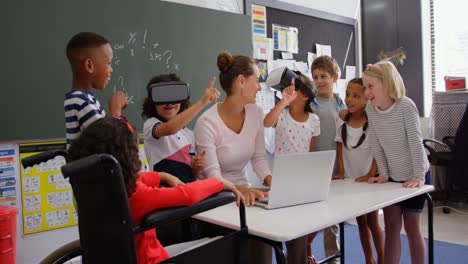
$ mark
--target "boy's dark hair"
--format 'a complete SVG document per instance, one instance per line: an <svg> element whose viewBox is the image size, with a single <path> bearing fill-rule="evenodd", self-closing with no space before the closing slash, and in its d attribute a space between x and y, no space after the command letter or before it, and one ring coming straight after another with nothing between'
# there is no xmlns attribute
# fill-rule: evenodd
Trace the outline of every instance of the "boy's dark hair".
<svg viewBox="0 0 468 264"><path fill-rule="evenodd" d="M163 122L167 122L167 120L159 115L158 114L155 108L156 104L151 101L150 98L146 97L143 102L142 111L141 116L144 118L150 118L155 117ZM181 81L180 77L173 73L166 75L158 75L151 78L146 87L147 91L151 85L154 84L164 82L177 81ZM180 113L184 111L188 108L189 108L191 104L190 99L188 99L181 102L181 106L179 112Z"/></svg>
<svg viewBox="0 0 468 264"><path fill-rule="evenodd" d="M99 47L106 44L109 44L109 41L104 37L98 34L90 32L81 32L74 35L69 41L66 48L66 55L71 64L75 58L75 54L76 54L84 49Z"/></svg>
<svg viewBox="0 0 468 264"><path fill-rule="evenodd" d="M348 112L345 116L344 120L345 124L342 125L341 130L341 135L343 143L344 146L347 147L347 128L346 124L348 123L351 116L351 112ZM368 127L368 120L367 115L365 112L366 121L363 127L363 132L358 142L355 146L352 147L353 149L358 147L362 144L366 137L366 136L365 132ZM361 85L364 90L362 78L354 78L348 82L348 85L352 83L360 85Z"/></svg>
<svg viewBox="0 0 468 264"><path fill-rule="evenodd" d="M116 158L120 165L127 191L129 196L133 193L138 174L141 168L141 162L139 158L138 142L137 133L133 133L129 128L130 124L126 121L119 120L109 117L105 117L95 121L86 128L77 139L73 141L68 151L68 157L67 161L74 161L91 155L104 153L109 154Z"/></svg>
<svg viewBox="0 0 468 264"><path fill-rule="evenodd" d="M313 62L311 68L311 72L315 70L315 69L319 69L323 70L331 75L332 79L339 71L338 66L335 59L329 56L325 55L317 57Z"/></svg>
<svg viewBox="0 0 468 264"><path fill-rule="evenodd" d="M248 77L255 73L253 68L254 62L252 58L246 56L240 55L231 55L228 51L223 51L218 55L217 60L217 64L219 71L220 69L219 79L222 89L226 92L227 96L231 94L232 83L237 76L241 74L246 77Z"/></svg>

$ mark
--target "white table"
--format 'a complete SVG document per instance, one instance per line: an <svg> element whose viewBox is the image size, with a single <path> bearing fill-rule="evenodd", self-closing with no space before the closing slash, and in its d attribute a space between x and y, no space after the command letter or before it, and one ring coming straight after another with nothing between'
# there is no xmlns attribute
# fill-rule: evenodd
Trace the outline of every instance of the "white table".
<svg viewBox="0 0 468 264"><path fill-rule="evenodd" d="M385 207L421 194L425 194L435 189L430 185L426 185L421 188L403 188L400 183L371 184L363 183L354 183L351 179L332 181L327 201L294 206L270 210L254 207L246 208L246 217L249 234L263 239L278 251L278 242L287 241L321 230L327 227ZM239 230L238 208L232 203L199 214L194 217L200 220L232 229ZM432 202L429 195L425 195L428 202L427 207L429 211L429 264L433 256L432 213ZM344 252L344 238L343 225L340 225L340 239L342 246L341 251ZM284 254L276 251L276 256L284 259ZM342 262L344 264L344 254L341 254ZM278 263L284 261L280 259Z"/></svg>

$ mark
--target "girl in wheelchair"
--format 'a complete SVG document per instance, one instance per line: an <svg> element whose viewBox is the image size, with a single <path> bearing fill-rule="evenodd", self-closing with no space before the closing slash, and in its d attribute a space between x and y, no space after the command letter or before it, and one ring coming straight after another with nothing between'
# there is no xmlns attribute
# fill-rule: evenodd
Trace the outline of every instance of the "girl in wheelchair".
<svg viewBox="0 0 468 264"><path fill-rule="evenodd" d="M84 130L78 139L73 142L68 151L68 161L74 161L98 153L105 153L114 156L120 164L127 192L129 204L134 223L139 224L144 216L157 209L180 206L191 205L212 195L223 190L232 191L236 196L237 205L241 202L242 196L232 184L212 178L185 184L176 177L168 173L148 172L139 172L141 165L138 154L138 136L133 127L125 118L117 119L107 117L96 121ZM172 253L161 245L156 236L155 230L151 229L135 235L138 263L157 263L169 258ZM168 184L171 188L158 188L161 182ZM173 246L179 250L184 247ZM202 241L189 243L192 245Z"/></svg>

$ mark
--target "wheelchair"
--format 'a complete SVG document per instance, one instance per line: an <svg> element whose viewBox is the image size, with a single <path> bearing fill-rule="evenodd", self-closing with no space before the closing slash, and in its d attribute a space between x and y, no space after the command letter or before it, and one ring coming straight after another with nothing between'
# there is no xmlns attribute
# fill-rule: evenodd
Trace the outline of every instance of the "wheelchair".
<svg viewBox="0 0 468 264"><path fill-rule="evenodd" d="M234 194L226 192L221 192L193 205L159 210L152 212L143 219L140 225L134 225L130 212L127 193L124 183L120 166L115 158L107 154L96 154L67 164L62 167L62 172L65 178L69 178L77 204L79 234L80 239L65 245L55 251L40 263L80 263L80 258L82 263L138 263L134 239L135 234L154 228L162 229L168 224L185 219L199 213L234 201ZM246 224L244 204L239 206L240 224L240 230L221 229L223 234L221 238L170 258L160 263L248 263L248 229ZM67 157L65 150L51 150L21 160L24 168L44 162L57 156Z"/></svg>

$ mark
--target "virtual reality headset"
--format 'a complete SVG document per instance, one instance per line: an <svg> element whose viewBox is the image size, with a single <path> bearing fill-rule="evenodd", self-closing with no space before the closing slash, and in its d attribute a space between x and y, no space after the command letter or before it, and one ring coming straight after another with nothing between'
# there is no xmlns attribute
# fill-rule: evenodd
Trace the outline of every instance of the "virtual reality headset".
<svg viewBox="0 0 468 264"><path fill-rule="evenodd" d="M171 81L167 82L162 82L153 84L148 87L148 97L153 103L158 104L173 104L180 103L190 98L190 93L189 86L187 83L179 81Z"/></svg>
<svg viewBox="0 0 468 264"><path fill-rule="evenodd" d="M301 79L295 72L284 66L279 68L272 71L268 76L266 80L266 85L279 91L281 91L287 87L291 84L292 79L295 79L295 90L300 90L306 95L310 97L311 99L315 97L317 93L316 87L310 87L303 83Z"/></svg>

